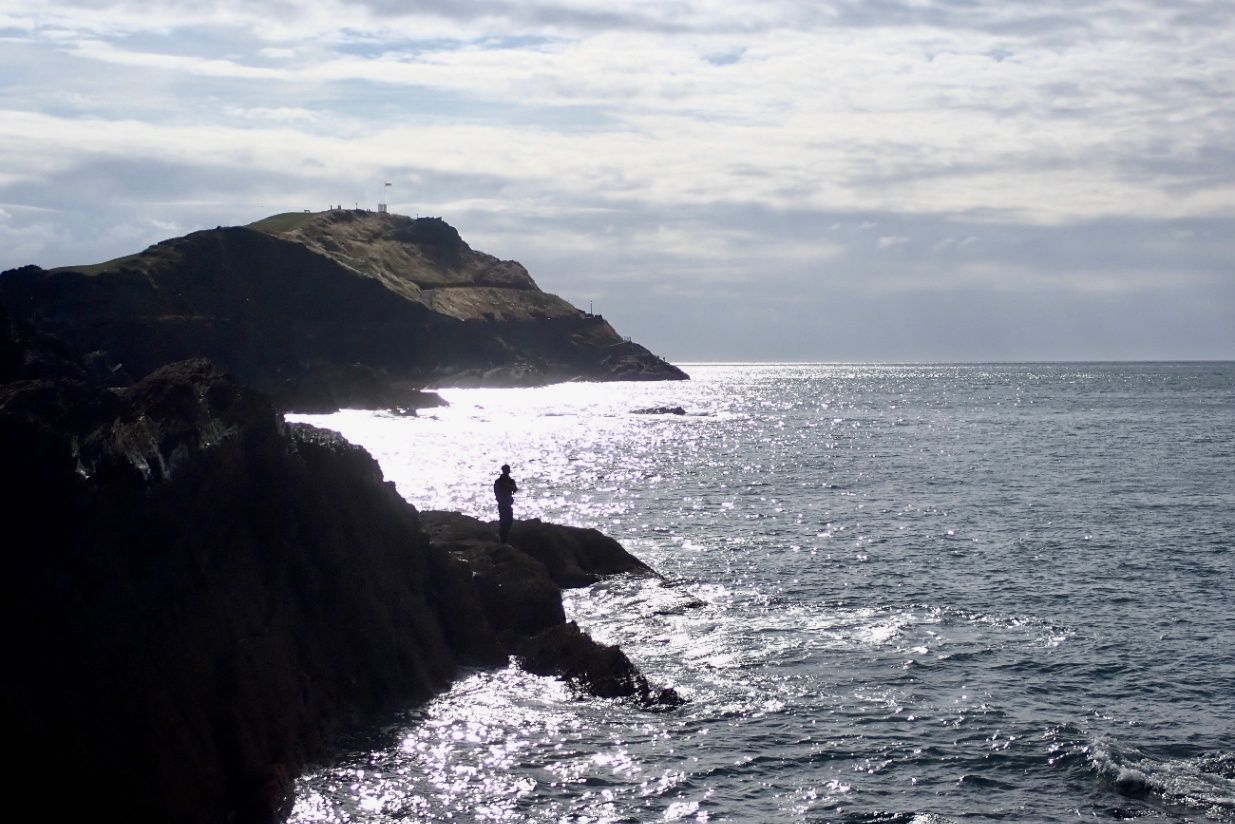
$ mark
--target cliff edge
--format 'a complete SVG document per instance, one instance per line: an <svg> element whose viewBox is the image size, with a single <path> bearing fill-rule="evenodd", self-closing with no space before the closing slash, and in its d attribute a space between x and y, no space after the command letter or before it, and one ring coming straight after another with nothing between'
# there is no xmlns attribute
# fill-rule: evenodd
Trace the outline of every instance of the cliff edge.
<svg viewBox="0 0 1235 824"><path fill-rule="evenodd" d="M564 621L558 577L569 584L616 571L646 572L639 562L601 535L539 523L511 546L497 546L493 530L435 542L418 512L398 495L369 454L332 432L283 422L268 399L202 359L173 363L120 390L105 389L60 341L9 318L0 302L0 521L5 525L3 638L9 661L0 691L11 744L20 757L11 782L31 798L54 798L57 817L91 819L104 809L149 822L273 821L288 809L292 779L304 764L328 757L334 742L445 688L461 666L503 666L513 653L533 671L560 675L599 695L624 694L649 706L672 706L677 696L653 690L619 650L597 644Z"/></svg>

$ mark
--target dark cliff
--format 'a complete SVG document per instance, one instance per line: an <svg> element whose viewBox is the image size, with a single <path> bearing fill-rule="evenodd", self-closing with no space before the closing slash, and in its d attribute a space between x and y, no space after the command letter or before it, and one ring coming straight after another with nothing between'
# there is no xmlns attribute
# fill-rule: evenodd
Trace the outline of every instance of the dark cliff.
<svg viewBox="0 0 1235 824"><path fill-rule="evenodd" d="M338 210L324 213L275 216L248 227L219 228L161 242L140 253L103 264L47 270L32 265L0 274L0 295L16 318L36 323L92 356L118 386L163 365L188 358L207 357L267 394L283 409L322 411L343 407L431 406L421 388L444 385L527 385L569 380L682 379L686 374L617 334L608 323L540 290L522 266L472 250L444 220Z"/></svg>
<svg viewBox="0 0 1235 824"><path fill-rule="evenodd" d="M327 756L334 741L445 687L461 665L503 665L515 653L534 671L564 676L599 694L627 694L649 705L671 705L676 697L654 692L619 651L597 645L563 622L559 586L549 569L569 570L575 584L590 575L643 570L641 564L602 536L545 525L529 526L522 546L501 546L478 530L464 546L432 542L416 510L400 498L368 453L325 430L283 423L268 400L203 360L176 362L119 391L98 387L86 366L56 340L9 319L0 303L0 448L4 455L0 514L4 527L6 677L0 690L12 746L26 771L12 781L31 797L55 797L58 816L94 818L101 809L144 822L270 821L286 808L291 778L307 762Z"/></svg>

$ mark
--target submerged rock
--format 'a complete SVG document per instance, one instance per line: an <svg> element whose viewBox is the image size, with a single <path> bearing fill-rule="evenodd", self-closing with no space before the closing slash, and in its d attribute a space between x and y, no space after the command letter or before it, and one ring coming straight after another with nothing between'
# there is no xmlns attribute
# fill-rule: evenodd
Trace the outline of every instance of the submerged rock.
<svg viewBox="0 0 1235 824"><path fill-rule="evenodd" d="M680 406L660 406L656 407L644 408L632 410L632 414L637 414L658 415L662 414L685 415L687 410Z"/></svg>

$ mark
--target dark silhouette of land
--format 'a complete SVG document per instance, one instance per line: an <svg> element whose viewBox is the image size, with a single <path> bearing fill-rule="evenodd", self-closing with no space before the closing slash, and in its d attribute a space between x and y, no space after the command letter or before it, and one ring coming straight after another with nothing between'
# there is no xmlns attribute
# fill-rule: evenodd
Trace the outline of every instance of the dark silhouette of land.
<svg viewBox="0 0 1235 824"><path fill-rule="evenodd" d="M684 379L685 373L617 333L602 317L580 311L555 295L543 292L520 264L475 251L443 220L354 210L278 215L245 227L217 228L163 241L139 253L104 263L47 270L32 265L0 274L0 295L15 318L38 324L90 356L99 376L117 387L128 384L162 365L205 356L269 396L283 410L328 411L343 407L378 408L431 406L441 401L422 389L448 385L535 385L568 380Z"/></svg>
<svg viewBox="0 0 1235 824"><path fill-rule="evenodd" d="M513 546L496 543L494 526L451 513L422 514L400 497L368 453L329 431L284 423L270 400L204 359L173 363L117 391L99 382L99 363L82 358L58 339L11 317L0 302L0 521L4 526L4 644L9 661L1 687L9 747L20 756L11 781L32 798L53 799L57 817L93 820L100 810L121 810L135 822L270 822L287 811L293 778L306 763L327 759L338 742L445 688L462 666L504 666L512 653L533 672L559 675L596 694L629 696L647 707L674 705L673 692L654 690L618 649L598 644L563 619L560 590L615 573L651 574L645 566L599 532L521 521Z"/></svg>

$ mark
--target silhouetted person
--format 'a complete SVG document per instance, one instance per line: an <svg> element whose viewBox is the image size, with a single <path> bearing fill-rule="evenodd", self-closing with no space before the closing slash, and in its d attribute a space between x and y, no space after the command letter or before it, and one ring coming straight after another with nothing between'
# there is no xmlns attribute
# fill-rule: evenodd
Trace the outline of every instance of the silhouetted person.
<svg viewBox="0 0 1235 824"><path fill-rule="evenodd" d="M493 488L497 503L499 516L499 537L501 543L506 544L513 520L513 496L518 490L515 480L511 477L509 465L501 465L501 475L494 481Z"/></svg>

